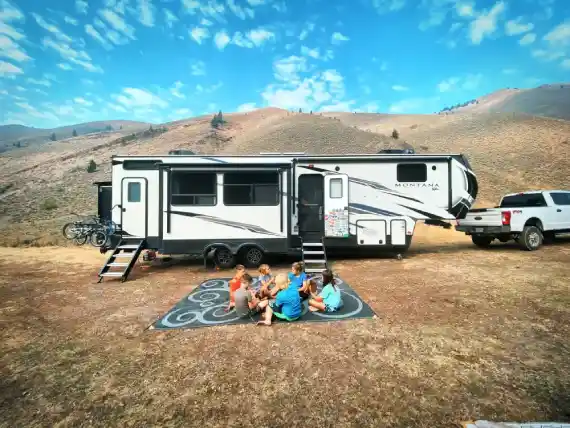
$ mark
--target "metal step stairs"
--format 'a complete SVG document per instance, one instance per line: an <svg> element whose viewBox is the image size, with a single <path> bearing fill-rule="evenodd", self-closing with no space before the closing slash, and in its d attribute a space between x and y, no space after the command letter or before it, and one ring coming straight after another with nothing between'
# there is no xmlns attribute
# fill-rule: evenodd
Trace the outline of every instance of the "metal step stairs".
<svg viewBox="0 0 570 428"><path fill-rule="evenodd" d="M320 242L313 239L305 241L302 241L302 258L305 273L310 274L314 274L321 273L323 270L328 269L328 263L325 246L322 237Z"/></svg>
<svg viewBox="0 0 570 428"><path fill-rule="evenodd" d="M99 283L105 278L117 278L121 279L121 282L125 282L132 269L136 263L140 255L146 246L146 241L144 238L123 236L102 268L99 273Z"/></svg>

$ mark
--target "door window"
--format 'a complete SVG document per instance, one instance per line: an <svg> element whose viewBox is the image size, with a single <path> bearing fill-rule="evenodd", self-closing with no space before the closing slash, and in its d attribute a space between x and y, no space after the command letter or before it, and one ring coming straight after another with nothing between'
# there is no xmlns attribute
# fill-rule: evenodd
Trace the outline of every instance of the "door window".
<svg viewBox="0 0 570 428"><path fill-rule="evenodd" d="M130 202L140 202L141 200L141 183L139 182L130 182L128 183L127 194L127 201Z"/></svg>
<svg viewBox="0 0 570 428"><path fill-rule="evenodd" d="M570 205L570 193L564 192L551 192L550 194L555 204L565 206Z"/></svg>
<svg viewBox="0 0 570 428"><path fill-rule="evenodd" d="M330 198L336 199L344 197L343 196L343 186L342 179L340 178L334 178L330 180L329 187Z"/></svg>

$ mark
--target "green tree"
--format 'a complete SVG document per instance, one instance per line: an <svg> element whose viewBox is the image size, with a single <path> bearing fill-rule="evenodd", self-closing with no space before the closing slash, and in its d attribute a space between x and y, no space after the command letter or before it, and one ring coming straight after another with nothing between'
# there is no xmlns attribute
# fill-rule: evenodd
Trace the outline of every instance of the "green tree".
<svg viewBox="0 0 570 428"><path fill-rule="evenodd" d="M113 129L114 128L110 125L107 125L105 129L107 131L112 131Z"/></svg>
<svg viewBox="0 0 570 428"><path fill-rule="evenodd" d="M87 171L88 173L92 173L96 171L97 167L97 166L96 162L92 159L91 159L87 167Z"/></svg>
<svg viewBox="0 0 570 428"><path fill-rule="evenodd" d="M299 109L298 113L302 113L302 108L299 108Z"/></svg>
<svg viewBox="0 0 570 428"><path fill-rule="evenodd" d="M73 137L77 137L78 135L76 129L73 129L72 135Z"/></svg>
<svg viewBox="0 0 570 428"><path fill-rule="evenodd" d="M393 130L391 135L393 139L398 139L399 137L399 132L395 129Z"/></svg>
<svg viewBox="0 0 570 428"><path fill-rule="evenodd" d="M52 133L50 137L51 141L55 141L57 140L56 135L55 133Z"/></svg>
<svg viewBox="0 0 570 428"><path fill-rule="evenodd" d="M211 121L211 125L213 128L217 128L225 123L221 109L218 114L214 115L214 116Z"/></svg>

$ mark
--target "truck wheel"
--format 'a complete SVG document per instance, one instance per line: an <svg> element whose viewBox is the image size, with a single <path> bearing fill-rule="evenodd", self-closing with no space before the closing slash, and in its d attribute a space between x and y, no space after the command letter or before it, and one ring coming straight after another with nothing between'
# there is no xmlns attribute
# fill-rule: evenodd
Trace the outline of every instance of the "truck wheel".
<svg viewBox="0 0 570 428"><path fill-rule="evenodd" d="M521 234L520 234L518 242L522 249L528 251L533 251L538 249L541 245L543 241L543 237L542 233L538 227L534 226L525 226Z"/></svg>
<svg viewBox="0 0 570 428"><path fill-rule="evenodd" d="M477 246L481 248L485 248L489 247L494 238L482 235L472 235L472 242Z"/></svg>

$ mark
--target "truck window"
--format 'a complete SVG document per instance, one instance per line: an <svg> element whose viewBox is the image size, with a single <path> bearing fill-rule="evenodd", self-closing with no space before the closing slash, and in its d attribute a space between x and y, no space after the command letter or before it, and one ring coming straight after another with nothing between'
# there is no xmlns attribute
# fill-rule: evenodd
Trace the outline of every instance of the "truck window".
<svg viewBox="0 0 570 428"><path fill-rule="evenodd" d="M425 163L409 163L405 164L403 163L397 165L397 182L423 182L427 181L427 167Z"/></svg>
<svg viewBox="0 0 570 428"><path fill-rule="evenodd" d="M546 202L542 194L539 193L535 194L524 194L507 196L502 199L500 206L502 208L513 208L536 207L543 207L547 206Z"/></svg>
<svg viewBox="0 0 570 428"><path fill-rule="evenodd" d="M570 192L551 192L550 194L553 200L556 205L570 205Z"/></svg>

